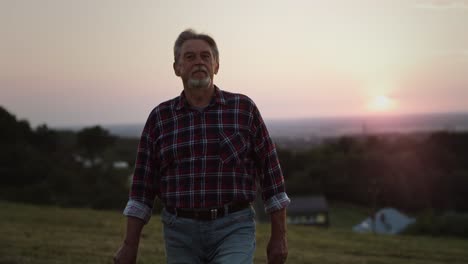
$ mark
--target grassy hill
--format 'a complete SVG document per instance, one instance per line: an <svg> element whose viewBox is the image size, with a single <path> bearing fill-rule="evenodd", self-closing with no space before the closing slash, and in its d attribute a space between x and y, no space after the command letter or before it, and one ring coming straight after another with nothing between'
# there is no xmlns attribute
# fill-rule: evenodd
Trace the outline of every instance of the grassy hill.
<svg viewBox="0 0 468 264"><path fill-rule="evenodd" d="M99 211L88 209L67 209L48 206L34 206L0 201L0 264L33 263L112 263L112 256L122 240L125 227L125 218L117 211ZM300 226L289 226L289 234L288 238L290 251L288 263L371 263L375 264L416 263L468 263L468 240L414 236L380 236L369 234L354 234L349 228L364 217L358 208L340 207L331 209L332 227L328 229ZM155 215L149 224L145 227L139 253L138 263L165 263L164 249L159 216ZM269 224L258 223L256 263L265 263L265 249L269 234Z"/></svg>

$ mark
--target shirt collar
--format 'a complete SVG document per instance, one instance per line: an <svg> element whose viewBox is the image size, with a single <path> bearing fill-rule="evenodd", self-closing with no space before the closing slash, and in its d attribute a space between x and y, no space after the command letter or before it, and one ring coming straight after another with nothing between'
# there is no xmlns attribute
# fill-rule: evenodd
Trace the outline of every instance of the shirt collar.
<svg viewBox="0 0 468 264"><path fill-rule="evenodd" d="M223 91L215 85L215 90L214 95L209 105L218 104L224 105L226 104L226 100ZM180 110L184 107L189 105L188 104L184 91L182 91L178 99L179 99L176 105L176 110Z"/></svg>

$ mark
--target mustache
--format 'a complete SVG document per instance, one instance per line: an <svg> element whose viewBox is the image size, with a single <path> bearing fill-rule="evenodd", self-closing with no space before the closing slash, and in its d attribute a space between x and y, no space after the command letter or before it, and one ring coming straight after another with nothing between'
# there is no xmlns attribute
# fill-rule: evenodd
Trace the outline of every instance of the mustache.
<svg viewBox="0 0 468 264"><path fill-rule="evenodd" d="M192 73L201 72L199 71L206 73L208 73L208 69L204 66L197 66L197 67L193 69L191 73L194 74Z"/></svg>

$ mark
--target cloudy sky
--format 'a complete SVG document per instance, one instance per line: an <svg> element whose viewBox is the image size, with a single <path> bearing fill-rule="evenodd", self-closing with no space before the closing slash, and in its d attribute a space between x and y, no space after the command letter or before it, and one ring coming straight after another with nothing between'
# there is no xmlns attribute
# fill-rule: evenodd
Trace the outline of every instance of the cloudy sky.
<svg viewBox="0 0 468 264"><path fill-rule="evenodd" d="M54 126L133 123L143 123L154 106L179 94L183 88L181 82L174 74L172 68L173 57L172 50L175 39L182 30L190 28L212 35L217 41L220 51L220 70L214 82L223 89L246 94L257 103L265 119L360 115L372 115L468 111L468 1L390 0L290 0L187 1L129 0L0 0L0 104L19 118L29 120L33 126L44 123Z"/></svg>

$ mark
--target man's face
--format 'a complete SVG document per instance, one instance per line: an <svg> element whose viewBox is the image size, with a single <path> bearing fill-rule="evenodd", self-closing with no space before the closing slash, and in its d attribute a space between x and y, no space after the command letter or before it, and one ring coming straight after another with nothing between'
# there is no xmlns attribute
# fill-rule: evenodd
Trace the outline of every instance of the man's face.
<svg viewBox="0 0 468 264"><path fill-rule="evenodd" d="M193 39L195 40L191 40L185 41L181 48L181 51L179 55L178 61L174 63L174 71L177 76L181 77L185 86L191 88L205 88L212 84L214 75L218 73L219 65L215 59L209 44L202 40Z"/></svg>

